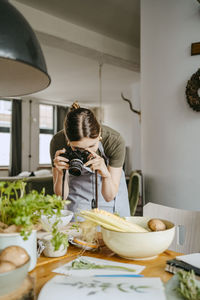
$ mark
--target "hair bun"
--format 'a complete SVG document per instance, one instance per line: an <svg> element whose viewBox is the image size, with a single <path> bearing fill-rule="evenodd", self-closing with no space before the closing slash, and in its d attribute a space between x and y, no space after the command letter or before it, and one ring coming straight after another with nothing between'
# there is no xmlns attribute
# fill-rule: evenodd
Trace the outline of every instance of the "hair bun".
<svg viewBox="0 0 200 300"><path fill-rule="evenodd" d="M70 109L72 111L77 109L81 107L80 106L76 100L71 106Z"/></svg>

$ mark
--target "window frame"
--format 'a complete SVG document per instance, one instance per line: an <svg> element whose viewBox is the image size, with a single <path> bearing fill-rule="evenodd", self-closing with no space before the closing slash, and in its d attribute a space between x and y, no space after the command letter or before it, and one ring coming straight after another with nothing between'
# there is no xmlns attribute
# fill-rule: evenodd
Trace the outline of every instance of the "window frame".
<svg viewBox="0 0 200 300"><path fill-rule="evenodd" d="M0 133L9 133L11 134L12 118L12 99L4 99L0 98L0 101L6 101L11 103L11 118L10 127L6 126L8 127L4 126L0 126ZM9 165L0 165L0 170L7 170L9 169Z"/></svg>
<svg viewBox="0 0 200 300"><path fill-rule="evenodd" d="M0 132L5 133L10 133L11 131L9 127L0 126Z"/></svg>
<svg viewBox="0 0 200 300"><path fill-rule="evenodd" d="M4 126L0 126L0 132L6 133L11 132L11 126L9 127ZM6 101L11 103L11 123L12 121L12 100L10 99L4 99L0 98L0 101Z"/></svg>
<svg viewBox="0 0 200 300"><path fill-rule="evenodd" d="M55 133L56 128L55 127L55 123L56 119L55 117L56 109L56 105L47 103L39 103L39 111L40 109L40 105L52 106L53 108L53 113L52 111L53 117L53 128L51 129L40 128L40 112L39 115L39 137L40 135L41 134L50 134L54 135ZM48 164L48 163L41 164L40 161L40 156L39 159L38 164L39 168L44 167L50 168L51 167L51 163ZM39 150L40 148L40 143L39 145Z"/></svg>

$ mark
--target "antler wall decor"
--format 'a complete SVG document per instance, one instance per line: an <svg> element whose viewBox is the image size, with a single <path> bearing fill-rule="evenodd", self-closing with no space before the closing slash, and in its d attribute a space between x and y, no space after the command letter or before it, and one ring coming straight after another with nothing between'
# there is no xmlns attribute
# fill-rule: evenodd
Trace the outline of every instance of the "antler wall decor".
<svg viewBox="0 0 200 300"><path fill-rule="evenodd" d="M130 109L132 111L137 114L141 117L141 111L136 110L134 109L130 100L124 97L123 93L121 93L121 96L123 100L129 103Z"/></svg>

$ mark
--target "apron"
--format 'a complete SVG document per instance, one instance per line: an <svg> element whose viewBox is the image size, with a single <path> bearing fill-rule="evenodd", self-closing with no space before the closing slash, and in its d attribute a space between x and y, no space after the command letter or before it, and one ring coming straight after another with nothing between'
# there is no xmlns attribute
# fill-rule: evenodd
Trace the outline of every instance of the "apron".
<svg viewBox="0 0 200 300"><path fill-rule="evenodd" d="M72 202L67 206L69 210L77 213L81 210L90 210L92 206L92 201L95 197L95 173L88 167L83 166L83 168L80 176L76 176L69 174L69 194L67 199ZM116 196L113 200L109 202L105 201L101 192L102 182L101 175L97 173L98 179L98 208L114 213L117 212L121 216L130 216L130 211L127 188L124 171L122 171L118 192ZM108 164L108 159L105 155L102 143L99 141L99 152L104 159L107 166Z"/></svg>

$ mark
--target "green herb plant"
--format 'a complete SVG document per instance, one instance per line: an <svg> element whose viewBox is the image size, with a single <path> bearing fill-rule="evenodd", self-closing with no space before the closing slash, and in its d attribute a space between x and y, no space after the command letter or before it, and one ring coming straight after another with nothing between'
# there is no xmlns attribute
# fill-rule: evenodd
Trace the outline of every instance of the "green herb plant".
<svg viewBox="0 0 200 300"><path fill-rule="evenodd" d="M53 236L51 240L52 245L54 246L54 250L56 251L59 250L60 246L63 245L65 249L66 248L67 248L69 244L68 241L68 237L65 233L61 232L58 232L57 227L57 225L59 221L57 220L53 225L52 230L53 228L52 232L52 236Z"/></svg>
<svg viewBox="0 0 200 300"><path fill-rule="evenodd" d="M73 287L77 289L81 289L86 288L89 290L87 294L87 296L89 296L97 294L100 292L106 292L113 289L116 290L116 288L119 292L124 293L132 293L133 291L137 293L146 293L151 290L151 286L139 285L138 286L131 284L130 286L128 283L122 282L124 283L107 282L103 282L98 280L93 279L89 282L81 281L82 280L77 281L75 280L72 282L56 283L58 284L62 284ZM135 298L133 295L133 299Z"/></svg>
<svg viewBox="0 0 200 300"><path fill-rule="evenodd" d="M114 269L123 270L131 272L135 272L136 270L134 269L122 266L110 265L101 265L89 262L84 259L77 259L79 260L74 260L71 265L72 269L77 269L75 270L82 269Z"/></svg>
<svg viewBox="0 0 200 300"><path fill-rule="evenodd" d="M32 231L36 225L40 224L40 219L42 215L46 215L49 217L56 215L56 220L52 228L52 244L57 251L61 244L67 245L68 241L67 237L64 233L60 233L57 229L58 220L61 215L61 211L64 207L65 202L60 196L52 195L45 195L45 191L44 189L39 193L33 189L30 193L26 193L26 182L22 180L11 182L0 182L0 222L1 222L9 226L14 224L20 228L20 233L24 240L27 240Z"/></svg>
<svg viewBox="0 0 200 300"><path fill-rule="evenodd" d="M177 272L179 282L177 290L180 295L185 299L192 300L200 300L200 289L197 285L195 281L195 274L193 270L192 270L189 272L181 270L182 271Z"/></svg>

